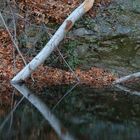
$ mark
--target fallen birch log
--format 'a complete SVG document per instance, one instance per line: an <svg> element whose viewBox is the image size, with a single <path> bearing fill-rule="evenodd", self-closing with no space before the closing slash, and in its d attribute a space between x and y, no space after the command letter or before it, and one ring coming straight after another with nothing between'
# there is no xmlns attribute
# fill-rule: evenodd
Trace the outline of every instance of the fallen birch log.
<svg viewBox="0 0 140 140"><path fill-rule="evenodd" d="M118 84L122 83L131 79L138 78L139 77L140 79L140 72L136 72L138 73L134 73L120 78L114 81L113 84Z"/></svg>
<svg viewBox="0 0 140 140"><path fill-rule="evenodd" d="M13 83L17 83L24 80L28 77L29 77L32 72L41 64L46 60L46 59L59 44L63 39L65 35L72 27L77 20L81 17L88 11L91 9L94 3L94 0L85 0L79 7L75 9L63 23L56 32L50 40L45 46L39 54L27 65L13 78L11 82Z"/></svg>

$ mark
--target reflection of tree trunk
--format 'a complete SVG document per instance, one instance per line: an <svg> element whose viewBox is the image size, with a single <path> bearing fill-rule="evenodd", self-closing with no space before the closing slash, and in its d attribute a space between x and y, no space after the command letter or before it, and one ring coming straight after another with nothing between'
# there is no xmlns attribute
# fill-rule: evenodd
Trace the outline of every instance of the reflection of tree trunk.
<svg viewBox="0 0 140 140"><path fill-rule="evenodd" d="M126 92L132 95L140 96L140 92L132 90L124 86L120 85L119 86L118 84L114 86L121 90Z"/></svg>
<svg viewBox="0 0 140 140"><path fill-rule="evenodd" d="M139 91L135 91L129 88L122 85L121 84L127 85L132 83L133 84L134 83L135 84L140 81L140 72L136 72L138 73L134 73L120 78L115 80L113 83L115 86L116 87L123 91L124 91L130 94L140 96L140 92Z"/></svg>
<svg viewBox="0 0 140 140"><path fill-rule="evenodd" d="M56 32L54 35L46 45L43 49L31 62L12 79L12 82L16 82L24 80L28 77L29 77L29 76L39 65L45 61L45 60L51 53L59 44L63 39L65 35L72 27L74 23L88 11L90 10L93 5L94 1L95 0L85 0L81 5L72 12L68 18L67 18Z"/></svg>
<svg viewBox="0 0 140 140"><path fill-rule="evenodd" d="M54 116L46 105L47 104L42 103L44 102L38 98L38 97L31 93L31 91L23 84L21 85L17 84L13 84L13 85L27 100L35 106L38 110L50 124L51 126L62 140L74 140L74 138L69 134L65 128L61 126L60 121Z"/></svg>

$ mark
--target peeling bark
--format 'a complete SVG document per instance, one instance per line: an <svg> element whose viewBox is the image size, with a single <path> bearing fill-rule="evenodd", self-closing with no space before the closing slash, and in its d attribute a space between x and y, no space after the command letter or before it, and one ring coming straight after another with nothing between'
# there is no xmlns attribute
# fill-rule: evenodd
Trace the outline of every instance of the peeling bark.
<svg viewBox="0 0 140 140"><path fill-rule="evenodd" d="M84 8L85 12L87 12L92 8L94 1L95 0L85 0L84 3Z"/></svg>
<svg viewBox="0 0 140 140"><path fill-rule="evenodd" d="M66 33L67 32L72 28L73 24L74 23L70 20L67 20L65 31L66 29Z"/></svg>

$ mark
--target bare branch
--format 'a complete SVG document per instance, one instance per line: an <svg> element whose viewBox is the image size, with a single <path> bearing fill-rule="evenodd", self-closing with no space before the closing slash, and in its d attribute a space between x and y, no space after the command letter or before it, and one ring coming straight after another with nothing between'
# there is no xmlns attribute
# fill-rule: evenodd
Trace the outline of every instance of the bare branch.
<svg viewBox="0 0 140 140"><path fill-rule="evenodd" d="M59 53L59 54L65 63L73 74L77 80L77 82L80 82L80 79L79 78L70 66L63 56L63 55L59 49L58 47L57 49Z"/></svg>
<svg viewBox="0 0 140 140"><path fill-rule="evenodd" d="M1 11L0 13L0 18L1 18L4 25L13 43L18 52L22 59L25 65L26 65L26 61L23 56L21 52L22 51L20 51L18 46L13 38L13 37L10 32L3 17Z"/></svg>

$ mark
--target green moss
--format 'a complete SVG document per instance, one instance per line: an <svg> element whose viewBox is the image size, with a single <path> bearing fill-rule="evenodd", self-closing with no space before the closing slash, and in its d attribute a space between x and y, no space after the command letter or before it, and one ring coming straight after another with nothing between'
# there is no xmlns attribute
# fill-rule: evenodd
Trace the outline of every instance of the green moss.
<svg viewBox="0 0 140 140"><path fill-rule="evenodd" d="M71 68L75 69L80 62L80 61L76 52L75 53L75 49L78 45L82 44L77 40L71 40L64 43L64 49L63 47L62 51L66 58L66 60L71 67ZM65 67L68 67L66 66L68 65L64 64Z"/></svg>

